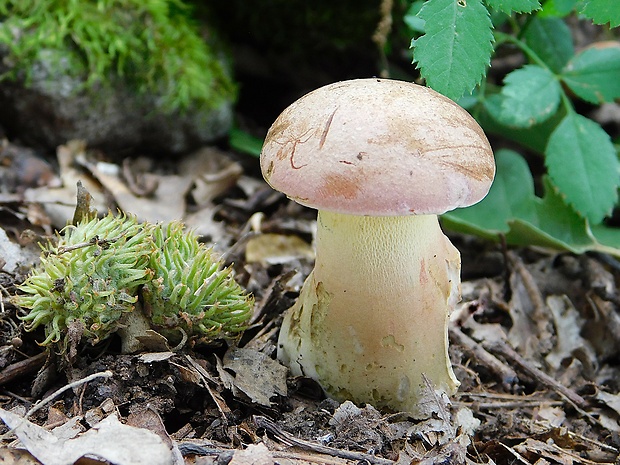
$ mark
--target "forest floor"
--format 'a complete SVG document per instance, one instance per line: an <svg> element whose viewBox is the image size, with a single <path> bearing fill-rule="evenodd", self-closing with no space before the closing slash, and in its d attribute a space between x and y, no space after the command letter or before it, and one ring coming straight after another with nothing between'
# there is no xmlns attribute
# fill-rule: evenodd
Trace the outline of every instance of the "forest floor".
<svg viewBox="0 0 620 465"><path fill-rule="evenodd" d="M176 163L139 158L117 162L75 140L58 149L58 163L47 164L27 149L5 141L0 151L3 161L3 180L13 189L0 194L0 248L2 297L0 319L0 416L10 428L2 426L1 462L59 464L73 464L81 456L105 458L111 463L152 464L298 463L549 464L618 464L620 459L620 324L618 284L620 263L604 255L575 255L543 249L509 248L463 236L450 236L462 255L462 300L450 321L450 356L461 387L448 406L440 402L433 418L416 421L405 414L327 400L317 385L307 379L290 377L275 359L275 346L283 312L292 304L313 264L312 240L316 212L299 206L269 188L260 177L257 160L215 148L205 148ZM78 179L90 190L100 213L115 207L153 222L182 218L233 265L237 278L256 298L252 323L235 348L222 344L157 350L134 355L122 355L115 336L95 346L82 345L72 362L37 345L43 334L23 332L21 313L9 300L38 259L37 241L46 239L73 216L75 186Z"/></svg>

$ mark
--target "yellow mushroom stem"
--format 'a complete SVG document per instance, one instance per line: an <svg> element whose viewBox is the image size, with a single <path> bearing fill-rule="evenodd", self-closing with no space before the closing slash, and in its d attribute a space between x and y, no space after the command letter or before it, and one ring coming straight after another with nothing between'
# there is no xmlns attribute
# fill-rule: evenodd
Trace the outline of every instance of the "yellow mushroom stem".
<svg viewBox="0 0 620 465"><path fill-rule="evenodd" d="M318 381L328 395L339 400L348 399L415 415L419 413L418 402L427 390L424 376L437 389L453 395L459 384L452 370L448 355L447 325L450 312L460 299L460 254L441 230L436 215L385 217L366 217L319 211L315 268L305 281L298 300L285 316L279 339L278 356L291 370L294 375L305 375Z"/></svg>

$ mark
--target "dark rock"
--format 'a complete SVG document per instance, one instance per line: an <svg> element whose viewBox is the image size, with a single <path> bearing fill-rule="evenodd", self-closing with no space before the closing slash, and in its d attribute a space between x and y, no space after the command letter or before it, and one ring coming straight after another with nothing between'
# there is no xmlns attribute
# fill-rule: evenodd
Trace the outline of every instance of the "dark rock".
<svg viewBox="0 0 620 465"><path fill-rule="evenodd" d="M70 51L64 56L63 51L43 50L31 71L30 82L5 80L0 82L0 123L10 138L19 140L23 143L42 150L53 150L59 145L73 139L84 139L89 146L103 149L111 153L130 153L179 154L220 138L228 132L232 123L232 99L225 99L222 104L211 109L203 107L171 112L162 109L160 96L136 91L130 84L115 77L111 83L87 88L85 78L73 76L67 72L71 64ZM11 64L7 58L8 54L0 48L0 76L11 69Z"/></svg>

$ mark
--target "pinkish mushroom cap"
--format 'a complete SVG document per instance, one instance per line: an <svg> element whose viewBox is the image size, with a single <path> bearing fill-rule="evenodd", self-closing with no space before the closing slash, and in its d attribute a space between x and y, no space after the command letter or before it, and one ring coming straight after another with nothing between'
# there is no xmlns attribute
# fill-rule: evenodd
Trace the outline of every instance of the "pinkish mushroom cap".
<svg viewBox="0 0 620 465"><path fill-rule="evenodd" d="M261 166L264 177L271 186L301 204L318 209L357 215L392 216L415 214L440 214L453 209L477 203L486 195L494 178L495 168L492 150L481 128L467 112L449 99L428 88L411 83L373 78L339 82L322 87L302 97L283 111L268 131L261 155Z"/></svg>

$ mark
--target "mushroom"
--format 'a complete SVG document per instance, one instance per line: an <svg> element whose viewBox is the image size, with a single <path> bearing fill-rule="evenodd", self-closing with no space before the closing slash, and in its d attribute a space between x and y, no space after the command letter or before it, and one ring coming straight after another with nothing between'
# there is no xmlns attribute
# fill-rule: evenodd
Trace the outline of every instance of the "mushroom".
<svg viewBox="0 0 620 465"><path fill-rule="evenodd" d="M261 170L267 183L298 203L318 209L315 268L307 278L294 305L286 312L278 340L278 357L294 374L316 379L328 395L422 416L419 404L430 382L434 389L453 395L459 384L449 362L447 328L449 314L460 299L460 254L440 229L437 214L479 202L489 190L495 171L493 153L481 128L467 112L447 98L426 87L394 80L371 78L334 83L308 93L283 111L268 131L261 154Z"/></svg>

